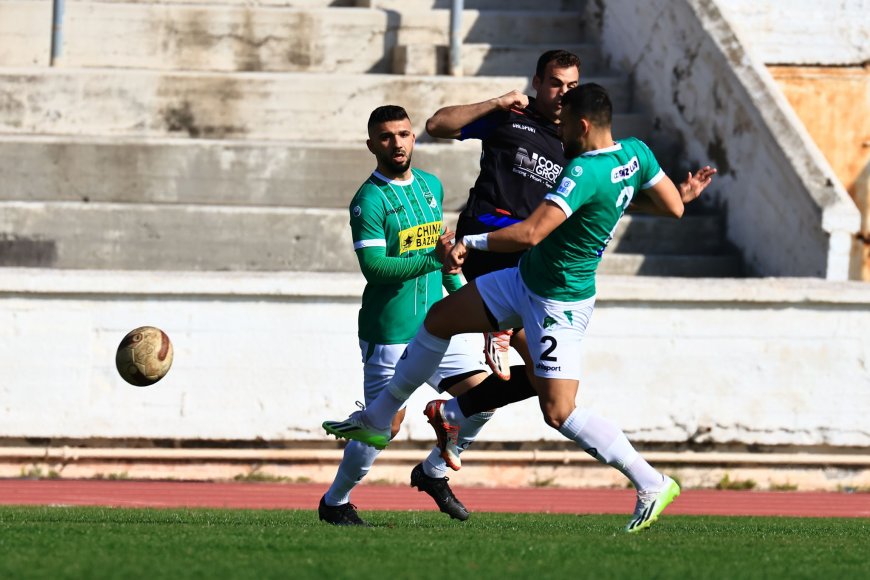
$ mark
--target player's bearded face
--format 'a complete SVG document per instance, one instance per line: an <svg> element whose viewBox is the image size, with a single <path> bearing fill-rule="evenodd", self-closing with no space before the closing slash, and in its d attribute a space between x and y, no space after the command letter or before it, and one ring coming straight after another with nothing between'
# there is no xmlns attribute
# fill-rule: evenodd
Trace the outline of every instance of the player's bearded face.
<svg viewBox="0 0 870 580"><path fill-rule="evenodd" d="M410 168L415 139L409 120L405 119L400 121L390 121L373 128L368 143L369 149L377 157L379 169L388 173L390 177L402 175Z"/></svg>
<svg viewBox="0 0 870 580"><path fill-rule="evenodd" d="M411 147L409 151L402 147L396 147L387 154L379 157L379 161L386 167L396 174L403 173L408 170L411 165L412 151L413 147Z"/></svg>

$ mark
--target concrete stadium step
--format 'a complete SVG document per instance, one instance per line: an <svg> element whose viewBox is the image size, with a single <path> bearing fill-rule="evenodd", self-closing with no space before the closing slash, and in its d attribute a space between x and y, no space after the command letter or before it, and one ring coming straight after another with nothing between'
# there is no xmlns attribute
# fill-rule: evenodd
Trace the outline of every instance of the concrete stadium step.
<svg viewBox="0 0 870 580"><path fill-rule="evenodd" d="M57 65L72 67L148 68L157 70L363 72L390 73L392 50L397 45L449 45L449 10L419 11L403 13L363 8L336 8L255 6L73 2L65 7L62 43ZM577 44L582 24L578 14L557 12L501 11L466 11L462 20L464 43L503 43L508 39L515 44ZM34 3L14 0L0 14L6 22L26 19L27 26L10 38L16 43L38 46L46 52L37 62L46 65L52 13ZM6 64L26 66L30 49L14 48L20 55ZM9 44L0 36L0 46ZM14 49L2 48L0 55Z"/></svg>
<svg viewBox="0 0 870 580"><path fill-rule="evenodd" d="M245 7L285 7L308 8L324 8L331 7L340 8L361 6L366 0L100 0L104 3L127 4L153 4L157 5L176 4L207 5L225 5ZM67 5L78 3L89 3L93 0L66 0Z"/></svg>
<svg viewBox="0 0 870 580"><path fill-rule="evenodd" d="M304 8L321 7L361 7L395 11L410 10L416 11L434 9L450 9L452 0L101 0L106 3L149 4L171 4L257 6L275 6ZM533 2L526 0L464 0L464 9L469 10L499 9L504 10L544 10L548 11L577 10L585 3L581 0L537 0ZM92 0L67 0L68 5Z"/></svg>
<svg viewBox="0 0 870 580"><path fill-rule="evenodd" d="M353 250L346 210L204 205L122 204L67 202L39 203L0 202L0 266L49 267L67 269L280 271L286 270L351 272L359 269Z"/></svg>
<svg viewBox="0 0 870 580"><path fill-rule="evenodd" d="M358 268L351 244L346 209L329 209L173 204L131 204L64 202L0 202L0 267L51 267L73 269L116 269L129 270L354 271ZM630 216L605 255L606 274L681 275L739 275L739 259L729 255L683 255L656 253L658 239L671 237L682 239L699 237L717 226L705 218L688 219L685 224L660 218L653 228L648 222L635 233ZM619 251L622 235L646 239L644 255ZM455 224L456 213L447 214L447 224ZM675 234L684 225L687 232Z"/></svg>
<svg viewBox="0 0 870 580"><path fill-rule="evenodd" d="M339 210L190 205L123 204L67 202L41 203L1 202L0 207L0 266L50 267L68 269L277 271L282 270L327 271L352 271L357 267L349 231L347 212Z"/></svg>
<svg viewBox="0 0 870 580"><path fill-rule="evenodd" d="M397 22L388 12L357 8L297 7L165 4L74 2L66 7L61 65L68 67L97 67L142 68L160 70L317 72L390 73L390 44L395 42Z"/></svg>
<svg viewBox="0 0 870 580"><path fill-rule="evenodd" d="M698 256L706 254L724 254L730 251L726 242L725 225L721 216L713 214L702 214L692 215L687 213L680 220L655 216L630 214L623 217L618 224L614 237L608 246L607 253L630 254L681 255Z"/></svg>
<svg viewBox="0 0 870 580"><path fill-rule="evenodd" d="M108 69L4 69L0 70L0 134L123 135L145 137L184 136L206 138L282 139L305 141L351 141L357 143L365 141L365 122L371 109L386 103L400 103L407 109L414 125L420 127L435 110L447 104L478 102L517 88L527 89L527 77L446 78L442 77L407 77L392 75L350 75L299 73L232 73L166 72ZM628 110L631 92L623 76L586 77L608 88L617 113ZM646 119L629 114L615 119L616 133L645 135Z"/></svg>
<svg viewBox="0 0 870 580"><path fill-rule="evenodd" d="M463 43L504 43L509 40L519 45L529 44L546 45L552 47L564 44L573 44L583 40L584 21L580 12L570 12L534 10L490 10L476 11L463 11L462 18ZM398 31L397 44L420 44L429 43L439 45L449 45L450 10L415 11L403 12L400 16L401 26Z"/></svg>
<svg viewBox="0 0 870 580"><path fill-rule="evenodd" d="M346 210L351 197L373 168L373 156L361 145L339 147L324 143L307 145L213 141L162 140L117 142L111 139L84 139L61 141L46 137L14 139L0 137L0 175L4 175L4 186L0 191L0 200L30 202L77 202L131 204L229 205L286 208L312 208ZM681 221L643 216L627 216L620 224L610 250L629 253L690 254L719 252L724 242L724 230L720 217L686 215ZM445 209L458 212L467 200L468 189L477 177L479 151L475 143L456 145L423 144L415 149L415 165L439 176L445 188Z"/></svg>
<svg viewBox="0 0 870 580"><path fill-rule="evenodd" d="M525 70L530 78L534 72L538 57L547 50L553 49L551 45L527 45L463 44L461 55L463 73L468 76L479 75L495 76L517 74ZM581 79L584 83L587 76L604 72L603 60L596 45L589 44L562 44L557 47L572 52L581 59ZM445 65L448 58L445 50Z"/></svg>
<svg viewBox="0 0 870 580"><path fill-rule="evenodd" d="M537 10L544 11L568 11L579 12L585 2L580 0L464 0L464 10L496 10L529 11ZM356 0L356 5L400 12L411 11L419 12L424 10L439 9L450 9L452 5L452 0Z"/></svg>
<svg viewBox="0 0 870 580"><path fill-rule="evenodd" d="M94 202L206 204L330 208L346 208L352 196L374 168L374 159L361 140L354 144L275 142L175 139L62 138L38 136L0 137L0 173L3 177L0 201L87 201ZM456 211L463 205L479 170L479 144L469 142L461 144L418 144L414 153L414 165L437 175L445 187L445 207Z"/></svg>
<svg viewBox="0 0 870 580"><path fill-rule="evenodd" d="M597 273L604 275L621 275L708 278L732 278L745 276L742 260L737 254L719 255L664 255L605 253Z"/></svg>

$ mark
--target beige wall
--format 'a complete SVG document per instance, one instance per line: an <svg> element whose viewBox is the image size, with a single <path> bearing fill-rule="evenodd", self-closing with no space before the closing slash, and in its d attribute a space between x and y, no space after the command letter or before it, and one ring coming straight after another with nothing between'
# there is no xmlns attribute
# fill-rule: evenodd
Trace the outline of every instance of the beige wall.
<svg viewBox="0 0 870 580"><path fill-rule="evenodd" d="M771 66L769 70L779 85L791 105L849 193L854 198L857 177L870 161L870 67L827 67Z"/></svg>
<svg viewBox="0 0 870 580"><path fill-rule="evenodd" d="M870 171L870 67L853 66L835 67L770 66L770 71L803 124L862 213L861 235L855 238L850 278L870 281L870 204L867 175Z"/></svg>

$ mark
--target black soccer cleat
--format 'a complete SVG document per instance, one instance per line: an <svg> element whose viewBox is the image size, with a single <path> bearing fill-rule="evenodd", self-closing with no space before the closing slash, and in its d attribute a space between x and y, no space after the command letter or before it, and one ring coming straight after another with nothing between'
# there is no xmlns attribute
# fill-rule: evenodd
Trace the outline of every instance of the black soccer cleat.
<svg viewBox="0 0 870 580"><path fill-rule="evenodd" d="M427 476L423 471L422 463L415 466L411 472L410 485L417 488L419 492L424 492L432 497L441 512L448 514L451 518L463 521L468 519L469 513L463 504L458 500L449 486L447 477L435 478Z"/></svg>
<svg viewBox="0 0 870 580"><path fill-rule="evenodd" d="M369 527L372 525L361 519L356 511L356 506L350 503L343 504L338 506L330 506L325 503L325 496L321 498L318 509L319 519L333 525L342 526L360 526Z"/></svg>

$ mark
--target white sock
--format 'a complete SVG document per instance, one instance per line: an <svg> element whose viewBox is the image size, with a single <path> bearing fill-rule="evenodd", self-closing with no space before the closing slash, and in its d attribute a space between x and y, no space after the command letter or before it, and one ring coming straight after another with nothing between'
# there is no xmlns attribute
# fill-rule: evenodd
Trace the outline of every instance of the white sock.
<svg viewBox="0 0 870 580"><path fill-rule="evenodd" d="M468 418L464 418L459 422L460 426L458 445L460 454L471 445L483 427L493 416L494 412L481 412ZM439 449L436 445L423 463L423 471L428 477L439 478L445 477L447 470L446 462L441 458Z"/></svg>
<svg viewBox="0 0 870 580"><path fill-rule="evenodd" d="M393 377L387 387L365 408L364 419L375 428L384 429L389 427L393 417L416 389L426 381L437 369L450 343L450 339L442 339L431 334L422 325L413 340L406 348L405 352L397 363Z"/></svg>
<svg viewBox="0 0 870 580"><path fill-rule="evenodd" d="M633 447L623 432L613 423L587 410L576 408L559 429L560 433L577 443L588 453L600 461L617 469L628 477L638 491L660 489L665 477L649 465Z"/></svg>
<svg viewBox="0 0 870 580"><path fill-rule="evenodd" d="M375 448L356 441L350 441L345 448L343 458L340 464L334 481L325 495L325 503L330 506L344 505L350 501L350 491L363 479L370 469L379 453Z"/></svg>

